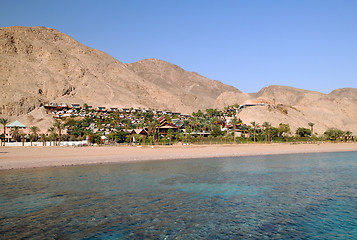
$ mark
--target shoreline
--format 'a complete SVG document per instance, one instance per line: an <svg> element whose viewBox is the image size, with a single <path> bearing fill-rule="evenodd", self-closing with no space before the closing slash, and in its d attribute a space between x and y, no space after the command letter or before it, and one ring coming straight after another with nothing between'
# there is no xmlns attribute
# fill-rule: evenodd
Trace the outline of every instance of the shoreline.
<svg viewBox="0 0 357 240"><path fill-rule="evenodd" d="M69 166L88 165L115 163L169 160L226 157L256 156L263 155L292 154L315 153L342 152L348 152L357 151L357 143L331 143L309 144L274 143L272 144L246 144L194 145L183 146L179 145L167 146L108 146L86 147L0 147L0 170L28 169Z"/></svg>

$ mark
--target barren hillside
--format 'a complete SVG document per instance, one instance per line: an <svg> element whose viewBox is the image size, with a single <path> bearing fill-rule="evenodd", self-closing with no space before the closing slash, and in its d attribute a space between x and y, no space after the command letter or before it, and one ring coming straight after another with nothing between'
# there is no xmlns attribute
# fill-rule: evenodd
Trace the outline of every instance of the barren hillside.
<svg viewBox="0 0 357 240"><path fill-rule="evenodd" d="M100 51L93 49L82 44L65 34L61 33L56 30L43 27L9 27L0 29L0 68L1 96L1 114L14 115L25 114L47 102L56 101L86 103L96 106L102 105L123 107L136 106L167 109L189 113L198 108L207 108L212 106L217 96L226 90L240 92L235 88L206 78L195 73L188 72L177 66L163 61L152 59L130 64L125 64Z"/></svg>
<svg viewBox="0 0 357 240"><path fill-rule="evenodd" d="M190 106L195 106L189 110L189 114L198 109L205 109L210 108L213 106L216 99L220 94L227 91L231 91L236 93L240 93L239 90L231 86L226 85L218 81L214 81L193 72L189 72L184 70L178 66L172 64L158 59L147 59L127 65L128 69L132 70L137 75L154 85L168 95L172 95L165 101L175 103L170 108L171 110L175 106L182 106L181 111L187 112Z"/></svg>
<svg viewBox="0 0 357 240"><path fill-rule="evenodd" d="M282 86L269 86L254 94L246 94L233 87L204 77L196 73L186 71L178 66L158 59L146 59L134 63L124 64L105 53L81 44L71 37L56 30L43 27L9 27L0 29L0 115L8 117L12 120L18 119L29 125L38 125L45 129L51 124L52 118L44 113L42 108L43 104L51 102L84 103L95 106L140 107L164 109L186 113L215 107L221 109L228 105L250 103L270 103L270 107L253 107L244 109L238 116L248 125L252 120L261 123L267 121L276 126L281 122L290 124L293 131L298 127L308 127L308 122L314 122L316 132L321 133L331 126L357 133L357 89L351 88L337 89L328 94Z"/></svg>
<svg viewBox="0 0 357 240"><path fill-rule="evenodd" d="M337 98L346 98L352 100L357 101L357 89L353 88L340 88L335 90L328 94L331 96Z"/></svg>
<svg viewBox="0 0 357 240"><path fill-rule="evenodd" d="M243 110L240 116L244 122L256 121L260 123L267 121L273 124L273 126L277 126L281 123L289 123L294 132L299 127L309 128L308 123L311 122L315 123L314 130L321 135L327 128L335 127L344 130L350 130L357 134L357 100L353 97L357 89L352 88L348 89L337 90L329 94L325 94L317 92L282 86L269 86L264 88L255 95L255 101L261 101L272 105L272 107L254 107ZM283 113L282 109L286 109L287 113Z"/></svg>

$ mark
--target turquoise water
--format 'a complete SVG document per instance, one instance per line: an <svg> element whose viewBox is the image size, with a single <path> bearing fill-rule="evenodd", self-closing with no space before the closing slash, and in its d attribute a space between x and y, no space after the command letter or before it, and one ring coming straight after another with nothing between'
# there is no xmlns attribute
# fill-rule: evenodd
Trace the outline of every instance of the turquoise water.
<svg viewBox="0 0 357 240"><path fill-rule="evenodd" d="M21 171L0 171L0 239L197 239L357 239L357 152L345 153L311 154L226 158L165 161L42 169Z"/></svg>

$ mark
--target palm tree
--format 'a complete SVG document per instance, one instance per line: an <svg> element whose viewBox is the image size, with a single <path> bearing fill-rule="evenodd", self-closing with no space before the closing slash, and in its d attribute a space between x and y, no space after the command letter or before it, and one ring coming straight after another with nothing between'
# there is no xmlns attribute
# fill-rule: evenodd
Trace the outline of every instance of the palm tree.
<svg viewBox="0 0 357 240"><path fill-rule="evenodd" d="M38 133L40 130L37 126L33 126L31 127L30 128L31 131L34 135L34 140L36 140L37 142L38 137Z"/></svg>
<svg viewBox="0 0 357 240"><path fill-rule="evenodd" d="M311 135L313 135L313 128L315 124L311 122L309 122L308 125L310 126L311 130Z"/></svg>
<svg viewBox="0 0 357 240"><path fill-rule="evenodd" d="M62 131L64 128L64 126L62 122L58 120L56 120L56 121L53 125L54 128L57 129L59 135L59 139L58 144L60 146L61 137L62 133Z"/></svg>
<svg viewBox="0 0 357 240"><path fill-rule="evenodd" d="M251 137L252 127L248 125L244 125L246 131L248 135L248 139Z"/></svg>
<svg viewBox="0 0 357 240"><path fill-rule="evenodd" d="M123 119L121 122L123 123L125 128L125 132L127 132L128 126L131 122L129 119Z"/></svg>
<svg viewBox="0 0 357 240"><path fill-rule="evenodd" d="M29 136L31 144L32 147L33 145L32 146L33 141L33 139L34 141L36 136L34 134L30 134Z"/></svg>
<svg viewBox="0 0 357 240"><path fill-rule="evenodd" d="M46 146L46 134L42 133L44 134L41 134L41 138L43 142L43 146Z"/></svg>
<svg viewBox="0 0 357 240"><path fill-rule="evenodd" d="M345 132L345 134L348 142L348 139L349 141L351 134L352 136L352 132L348 130L348 131Z"/></svg>
<svg viewBox="0 0 357 240"><path fill-rule="evenodd" d="M153 121L149 122L148 121L147 127L148 125L148 133L153 136L150 138L151 142L152 146L153 145L155 133L156 125L155 127L155 122Z"/></svg>
<svg viewBox="0 0 357 240"><path fill-rule="evenodd" d="M186 125L185 129L186 141L186 142L190 142L191 137L192 129L190 125Z"/></svg>
<svg viewBox="0 0 357 240"><path fill-rule="evenodd" d="M24 143L26 134L22 132L20 134L22 142L22 146L24 146Z"/></svg>
<svg viewBox="0 0 357 240"><path fill-rule="evenodd" d="M54 127L51 127L47 130L50 134L49 138L50 136L50 147L51 145L51 141L54 140L53 136L54 138L55 128Z"/></svg>
<svg viewBox="0 0 357 240"><path fill-rule="evenodd" d="M253 125L253 139L255 143L256 141L256 131L257 125L255 121L254 121L252 122L251 123L252 127Z"/></svg>
<svg viewBox="0 0 357 240"><path fill-rule="evenodd" d="M5 146L6 138L6 126L9 122L9 120L5 118L0 118L0 124L4 125L3 126L4 132L4 141L3 146Z"/></svg>
<svg viewBox="0 0 357 240"><path fill-rule="evenodd" d="M209 119L209 124L210 132L212 132L214 127L218 122L218 120L215 116L214 118Z"/></svg>
<svg viewBox="0 0 357 240"><path fill-rule="evenodd" d="M169 139L169 143L171 146L171 142L174 135L174 133L172 129L169 129L167 133L167 135Z"/></svg>
<svg viewBox="0 0 357 240"><path fill-rule="evenodd" d="M237 118L235 117L231 120L231 124L233 125L233 133L234 143L236 143L236 133L235 135L236 131L236 125L238 122Z"/></svg>
<svg viewBox="0 0 357 240"><path fill-rule="evenodd" d="M157 120L154 121L155 133L157 133L157 142L159 139L159 132L160 122ZM154 138L154 143L155 141L155 136Z"/></svg>
<svg viewBox="0 0 357 240"><path fill-rule="evenodd" d="M268 122L264 122L262 126L265 128L266 132L266 142L267 142L268 138L270 142L269 133L269 129L271 126L272 125Z"/></svg>
<svg viewBox="0 0 357 240"><path fill-rule="evenodd" d="M12 138L17 142L19 140L20 136L20 132L19 127L16 126L12 129L11 130Z"/></svg>

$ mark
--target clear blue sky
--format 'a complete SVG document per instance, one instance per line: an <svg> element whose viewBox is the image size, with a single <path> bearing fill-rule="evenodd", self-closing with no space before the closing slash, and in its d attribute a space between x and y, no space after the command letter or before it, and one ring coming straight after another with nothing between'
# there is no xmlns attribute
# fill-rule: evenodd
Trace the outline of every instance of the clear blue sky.
<svg viewBox="0 0 357 240"><path fill-rule="evenodd" d="M56 29L73 37L81 43L106 52L120 61L128 63L147 58L158 58L178 65L186 70L196 72L211 79L218 80L236 87L244 92L256 92L269 85L284 85L327 93L337 88L348 87L357 88L357 0L231 0L130 0L104 1L76 0L72 1L30 0L2 0L0 10L0 26L4 27L17 25L26 26L44 26Z"/></svg>

